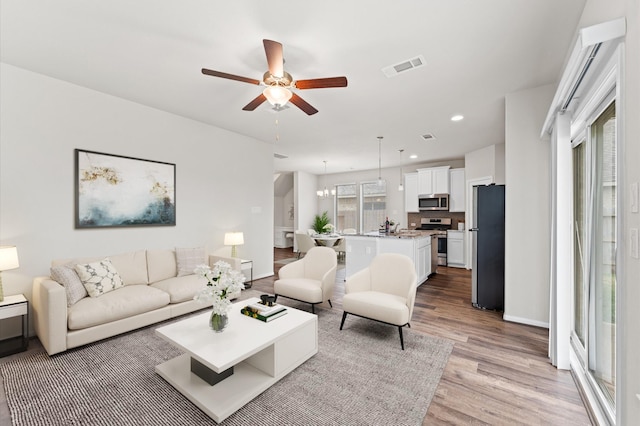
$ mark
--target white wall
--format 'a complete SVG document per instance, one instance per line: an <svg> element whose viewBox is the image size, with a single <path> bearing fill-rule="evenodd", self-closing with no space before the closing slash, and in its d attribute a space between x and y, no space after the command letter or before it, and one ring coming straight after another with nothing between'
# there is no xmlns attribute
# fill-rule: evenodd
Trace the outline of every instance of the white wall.
<svg viewBox="0 0 640 426"><path fill-rule="evenodd" d="M310 228L313 222L314 217L318 211L318 198L315 192L319 189L317 176L309 173L299 171L294 173L294 183L293 196L295 208L294 230L306 230Z"/></svg>
<svg viewBox="0 0 640 426"><path fill-rule="evenodd" d="M20 269L3 272L4 294L24 293L30 299L32 281L35 276L48 275L51 259L116 254L139 249L205 246L210 250L222 247L224 231L239 230L244 231L245 245L238 248L239 255L254 260L254 277L269 275L273 272L273 154L271 146L227 131L7 65L1 64L0 74L0 243L18 246ZM176 226L97 229L74 229L74 152L76 148L176 164Z"/></svg>
<svg viewBox="0 0 640 426"><path fill-rule="evenodd" d="M549 315L550 213L550 146L548 140L544 141L540 139L540 132L555 91L555 85L548 85L506 95L505 157L506 161L506 200L505 205L506 223L505 302L504 319L548 327Z"/></svg>

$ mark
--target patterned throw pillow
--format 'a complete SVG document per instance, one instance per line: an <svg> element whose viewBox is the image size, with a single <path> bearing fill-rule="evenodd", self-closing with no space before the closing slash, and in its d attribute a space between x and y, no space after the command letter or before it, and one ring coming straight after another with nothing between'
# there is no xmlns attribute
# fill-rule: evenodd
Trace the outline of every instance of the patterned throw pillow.
<svg viewBox="0 0 640 426"><path fill-rule="evenodd" d="M51 267L50 272L51 278L64 286L67 299L67 306L71 306L88 295L84 286L75 270L73 265L69 264L70 265L63 265Z"/></svg>
<svg viewBox="0 0 640 426"><path fill-rule="evenodd" d="M112 264L109 258L107 258L101 261L87 264L79 264L75 266L75 270L87 291L90 297L98 297L108 292L124 286L122 279Z"/></svg>
<svg viewBox="0 0 640 426"><path fill-rule="evenodd" d="M194 275L194 270L198 265L207 264L206 252L204 247L199 247L197 248L176 248L176 258L178 273L177 271L177 276Z"/></svg>

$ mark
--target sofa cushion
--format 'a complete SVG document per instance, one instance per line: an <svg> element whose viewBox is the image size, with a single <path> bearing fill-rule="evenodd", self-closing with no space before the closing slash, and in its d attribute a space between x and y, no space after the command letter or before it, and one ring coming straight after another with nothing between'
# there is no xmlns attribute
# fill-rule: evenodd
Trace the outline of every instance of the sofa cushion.
<svg viewBox="0 0 640 426"><path fill-rule="evenodd" d="M146 284L149 282L147 274L147 267L146 250L136 251L112 256L108 256L121 277L125 285L134 284ZM56 259L52 261L52 266L86 264L100 261L106 257L104 256L100 257L86 257L67 259Z"/></svg>
<svg viewBox="0 0 640 426"><path fill-rule="evenodd" d="M109 258L121 277L125 285L140 284L148 284L147 265L146 250L140 250L118 255L109 256Z"/></svg>
<svg viewBox="0 0 640 426"><path fill-rule="evenodd" d="M64 286L67 300L67 306L71 306L88 295L87 291L74 268L75 264L73 264L54 266L50 268L51 278Z"/></svg>
<svg viewBox="0 0 640 426"><path fill-rule="evenodd" d="M160 308L169 304L169 294L146 285L128 285L108 293L98 298L85 298L68 308L68 329L77 330L111 322Z"/></svg>
<svg viewBox="0 0 640 426"><path fill-rule="evenodd" d="M147 263L149 283L153 283L170 278L177 277L176 253L172 250L164 249L159 250L147 250L146 254L147 256Z"/></svg>
<svg viewBox="0 0 640 426"><path fill-rule="evenodd" d="M74 269L78 274L90 297L98 297L104 294L119 288L124 285L123 281L108 257L98 262L86 264L77 264Z"/></svg>
<svg viewBox="0 0 640 426"><path fill-rule="evenodd" d="M198 247L196 248L176 248L177 275L179 277L193 274L196 267L202 264L207 264L207 255L204 247Z"/></svg>
<svg viewBox="0 0 640 426"><path fill-rule="evenodd" d="M202 289L206 284L206 280L199 276L191 274L193 275L179 277L175 277L167 279L151 284L152 287L163 291L170 295L170 303L178 303L190 300L192 300L196 293Z"/></svg>

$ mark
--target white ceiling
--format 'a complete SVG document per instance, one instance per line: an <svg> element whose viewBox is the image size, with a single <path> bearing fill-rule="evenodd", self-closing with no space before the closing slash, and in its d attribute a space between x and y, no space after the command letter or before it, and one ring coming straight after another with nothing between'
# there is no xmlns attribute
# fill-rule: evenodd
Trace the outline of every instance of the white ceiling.
<svg viewBox="0 0 640 426"><path fill-rule="evenodd" d="M323 173L326 159L328 173L378 168L378 136L382 136L382 168L400 165L400 149L404 149L402 164L462 158L466 152L504 141L504 98L507 93L557 82L586 0L408 0L396 1L332 0L317 2L238 0L231 1L197 0L1 0L1 58L2 62L243 134L275 146L273 151L289 157L274 161L275 171L301 170L317 174ZM320 111L309 117L295 106L275 114L267 102L251 113L241 109L261 92L262 87L200 74L203 67L260 80L267 67L262 41L265 37L284 44L285 68L296 80L346 75L349 87L298 91L299 95ZM427 65L387 79L381 69L423 54ZM455 123L449 120L453 114L464 114L465 120ZM433 133L437 139L426 143L420 135ZM416 160L407 159L414 152Z"/></svg>

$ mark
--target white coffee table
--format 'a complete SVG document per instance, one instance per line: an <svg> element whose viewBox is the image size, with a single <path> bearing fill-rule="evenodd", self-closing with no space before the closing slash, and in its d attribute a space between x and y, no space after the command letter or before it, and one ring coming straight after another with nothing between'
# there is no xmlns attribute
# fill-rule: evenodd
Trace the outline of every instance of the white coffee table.
<svg viewBox="0 0 640 426"><path fill-rule="evenodd" d="M289 307L286 315L267 323L240 314L240 309L250 303L257 302L259 298L251 298L234 304L229 313L229 326L221 333L215 333L207 326L211 311L156 329L158 335L187 353L156 366L155 371L209 416L219 423L318 352L317 316Z"/></svg>

